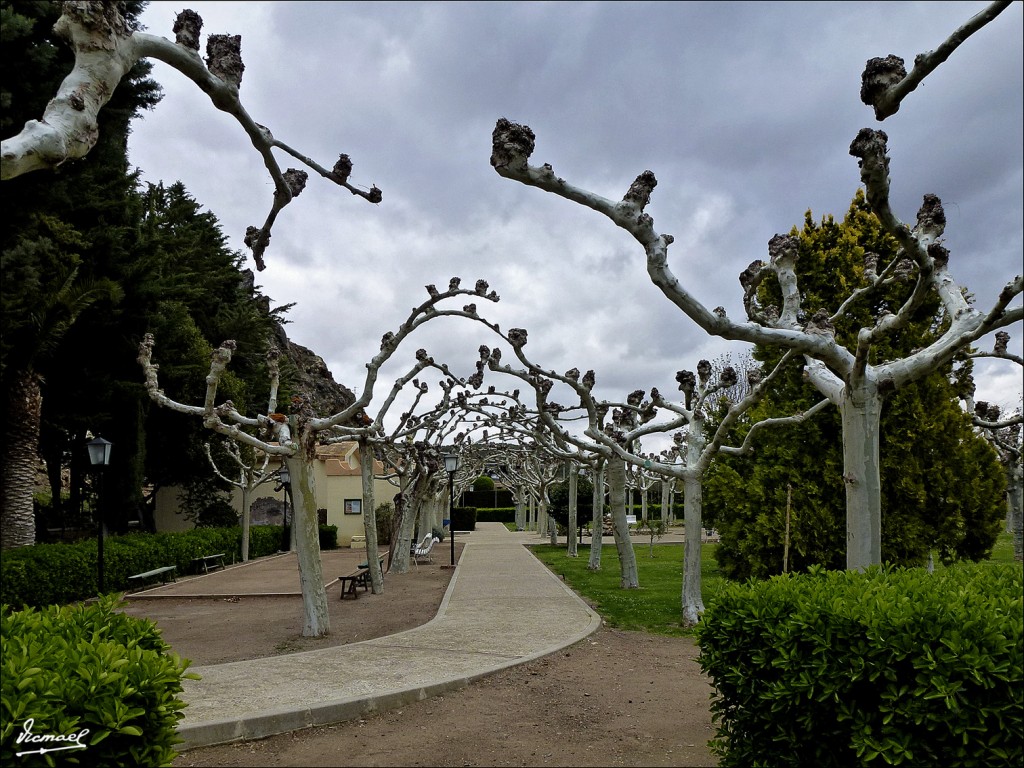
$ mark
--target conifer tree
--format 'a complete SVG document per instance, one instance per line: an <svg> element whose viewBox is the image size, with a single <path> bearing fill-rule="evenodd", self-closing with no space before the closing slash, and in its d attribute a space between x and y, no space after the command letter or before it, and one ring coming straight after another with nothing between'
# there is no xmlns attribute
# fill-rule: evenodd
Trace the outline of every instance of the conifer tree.
<svg viewBox="0 0 1024 768"><path fill-rule="evenodd" d="M922 565L934 550L945 560L986 557L998 533L1003 489L997 461L989 446L971 430L971 418L959 405L960 383L970 364L963 361L957 378L948 366L890 395L881 416L882 560L911 565ZM717 556L724 572L733 577L765 576L782 571L786 509L790 507L790 571L818 563L841 568L844 560L845 512L841 418L833 408L792 434L766 434L751 457L725 457L710 473L706 501L710 519L722 536ZM889 264L898 256L898 243L886 234L859 190L842 222L826 215L818 224L808 211L802 230L791 232L800 238L797 272L807 306L835 309L850 293L866 286L865 261ZM923 303L903 332L873 347L872 365L899 358L934 341L947 324L937 297ZM808 408L819 396L798 371L792 369L751 413L752 420ZM867 301L852 305L835 324L836 341L849 345L873 313L881 312L897 300L903 280L897 280ZM754 355L770 365L781 355L762 345ZM761 286L763 303L779 302L774 284Z"/></svg>

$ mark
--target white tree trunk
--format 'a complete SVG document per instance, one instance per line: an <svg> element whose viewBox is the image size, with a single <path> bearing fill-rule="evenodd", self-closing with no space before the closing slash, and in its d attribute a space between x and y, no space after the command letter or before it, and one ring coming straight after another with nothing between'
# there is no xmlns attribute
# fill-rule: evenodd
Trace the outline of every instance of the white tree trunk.
<svg viewBox="0 0 1024 768"><path fill-rule="evenodd" d="M641 499L641 520L646 521L648 520L648 505L647 488L642 486L640 489Z"/></svg>
<svg viewBox="0 0 1024 768"><path fill-rule="evenodd" d="M359 442L359 456L362 485L362 505L367 561L371 583L371 590L373 594L380 594L384 592L383 577L378 559L378 547L374 489L374 452L369 442L364 439Z"/></svg>
<svg viewBox="0 0 1024 768"><path fill-rule="evenodd" d="M661 505L661 518L667 525L669 521L669 507L671 502L670 497L670 481L666 480L662 480L660 485L661 497L660 495Z"/></svg>
<svg viewBox="0 0 1024 768"><path fill-rule="evenodd" d="M243 476L243 484L240 486L241 490L241 502L242 506L241 525L241 558L242 562L248 562L249 558L250 536L250 526L251 516L250 512L251 498L251 486Z"/></svg>
<svg viewBox="0 0 1024 768"><path fill-rule="evenodd" d="M626 519L625 499L626 472L625 463L619 456L614 456L608 460L608 480L614 536L620 564L620 589L639 589L637 565Z"/></svg>
<svg viewBox="0 0 1024 768"><path fill-rule="evenodd" d="M513 493L513 497L515 506L515 520L518 531L526 531L528 523L524 497L521 488L516 488Z"/></svg>
<svg viewBox="0 0 1024 768"><path fill-rule="evenodd" d="M319 543L318 526L313 469L311 463L300 454L285 459L292 481L293 518L291 527L296 534L297 552L301 590L305 620L303 635L309 637L323 636L330 633L329 619Z"/></svg>
<svg viewBox="0 0 1024 768"><path fill-rule="evenodd" d="M684 480L684 524L685 528L684 571L682 590L682 617L684 626L691 626L697 623L704 610L702 597L701 560L702 538L702 491L703 471L701 461L706 445L704 434L704 417L698 414L691 421L687 436L687 474Z"/></svg>
<svg viewBox="0 0 1024 768"><path fill-rule="evenodd" d="M578 557L578 522L577 518L578 510L577 496L578 484L578 474L575 467L571 467L568 482L568 507L567 556L575 558Z"/></svg>
<svg viewBox="0 0 1024 768"><path fill-rule="evenodd" d="M401 523L395 533L396 540L392 545L392 558L389 571L399 574L404 574L408 572L410 567L410 558L413 540L415 533L415 512L411 505L411 500L408 496L403 499L404 508Z"/></svg>
<svg viewBox="0 0 1024 768"><path fill-rule="evenodd" d="M548 502L546 488L543 493L544 494L540 502L540 509L548 529L550 538L549 542L552 547L557 546L557 521L547 513Z"/></svg>
<svg viewBox="0 0 1024 768"><path fill-rule="evenodd" d="M1022 524L1024 501L1024 470L1019 455L1016 460L1011 460L1006 469L1007 479L1007 496L1009 529L1013 537L1013 543L1014 559L1018 562L1024 561L1024 537L1022 537Z"/></svg>
<svg viewBox="0 0 1024 768"><path fill-rule="evenodd" d="M843 433L844 473L847 506L847 569L862 570L873 564L881 564L881 506L879 440L882 399L874 382L866 381L859 386L846 385L840 407Z"/></svg>
<svg viewBox="0 0 1024 768"><path fill-rule="evenodd" d="M684 570L681 599L683 625L690 626L696 624L704 610L702 597L701 560L702 538L702 482L700 476L687 478L684 482L684 515L685 525Z"/></svg>
<svg viewBox="0 0 1024 768"><path fill-rule="evenodd" d="M598 459L593 476L593 501L591 546L587 569L593 571L601 570L601 555L603 535L603 511L604 489L604 460Z"/></svg>

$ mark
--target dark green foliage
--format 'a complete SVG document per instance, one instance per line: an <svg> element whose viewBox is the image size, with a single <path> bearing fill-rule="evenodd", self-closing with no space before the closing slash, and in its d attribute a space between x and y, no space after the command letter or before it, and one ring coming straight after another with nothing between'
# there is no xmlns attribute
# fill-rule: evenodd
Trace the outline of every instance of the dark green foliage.
<svg viewBox="0 0 1024 768"><path fill-rule="evenodd" d="M156 334L162 384L172 398L200 403L211 350L225 339L236 339L239 348L219 393L243 410L266 397L264 357L275 314L243 268L243 255L229 250L216 217L197 203L180 183L142 187L128 164L126 150L131 121L159 101L159 86L148 77L152 65L141 61L120 84L99 117L99 141L87 159L5 181L0 190L5 223L0 239L3 279L0 284L3 333L0 366L4 397L15 377L29 373L43 382L43 422L39 450L53 468L50 483L59 488L60 467L71 465L72 492L67 502L79 514L87 478L77 457L88 429L115 442L112 464L105 473L106 519L115 531L124 532L144 507L142 488L205 482L209 490L213 472L201 450L203 426L194 418L152 407L141 386L142 375L136 362L137 345L146 331ZM3 67L0 71L0 124L9 136L28 120L38 118L74 62L70 49L51 32L61 12L61 3L5 0L0 5L3 23ZM144 2L118 3L129 25L135 24ZM7 429L16 429L25 419L7 416ZM284 381L280 395L287 398L288 381Z"/></svg>
<svg viewBox="0 0 1024 768"><path fill-rule="evenodd" d="M173 745L181 741L175 730L185 704L180 698L182 678L196 678L185 671L188 663L169 650L154 622L126 616L118 611L119 595L109 595L94 604L13 611L5 603L0 610L0 644L2 648L0 699L3 726L0 735L0 763L28 767L62 764L109 766L169 766L176 754ZM28 719L34 734L71 735L89 731L80 741L86 749L17 757L15 753L40 746L16 743Z"/></svg>
<svg viewBox="0 0 1024 768"><path fill-rule="evenodd" d="M492 490L481 491L473 490L465 492L455 500L462 506L474 506L478 508L488 508L512 506L514 503L511 492L506 489L490 489Z"/></svg>
<svg viewBox="0 0 1024 768"><path fill-rule="evenodd" d="M778 576L766 581L729 585L718 594L697 629L701 664L717 689L711 712L718 726L714 747L726 766L976 765L1019 765L1024 759L1024 574L1019 564L977 564L928 572L875 567L864 573L815 570L810 574Z"/></svg>
<svg viewBox="0 0 1024 768"><path fill-rule="evenodd" d="M555 520L562 530L567 530L568 526L569 504L569 489L568 482L554 483L549 490L548 496L549 502L547 511L549 516ZM577 480L577 525L581 526L592 520L593 501L592 494L593 485L589 478L582 476Z"/></svg>
<svg viewBox="0 0 1024 768"><path fill-rule="evenodd" d="M6 551L0 563L0 602L17 607L66 604L96 596L97 590L97 546L95 538L74 543L42 544ZM188 575L194 571L193 558L223 552L228 563L240 560L241 529L236 526L224 528L200 528L183 532L151 534L134 534L108 537L104 543L105 586L112 591L130 589L129 576L173 564L178 575ZM276 553L280 547L282 532L280 526L252 526L250 530L250 558L256 558ZM322 550L337 549L337 526L320 526L320 546Z"/></svg>
<svg viewBox="0 0 1024 768"><path fill-rule="evenodd" d="M455 507L452 511L452 521L451 530L468 531L475 530L477 519L477 509L474 507Z"/></svg>
<svg viewBox="0 0 1024 768"><path fill-rule="evenodd" d="M184 517L199 527L231 527L239 524L239 515L231 505L227 493L221 491L216 487L217 483L209 478L196 478L194 482L187 483L183 488L180 504Z"/></svg>
<svg viewBox="0 0 1024 768"><path fill-rule="evenodd" d="M0 232L0 321L3 331L0 347L0 386L5 407L4 444L20 443L30 455L39 450L37 435L14 435L29 417L16 411L27 406L11 396L13 384L24 376L43 382L43 439L71 439L80 447L87 428L102 429L106 409L123 394L91 365L91 348L70 340L88 317L110 317L124 296L124 288L111 273L94 267L113 259L124 259L130 250L136 212L133 193L137 180L128 170L126 151L129 121L141 111L154 105L160 96L157 84L147 78L152 65L142 61L124 78L99 116L99 140L86 161L65 164L59 170L30 173L0 184L0 208L4 213L4 226ZM6 137L18 131L27 120L41 117L46 104L74 64L71 50L51 32L61 12L61 3L24 0L0 3L3 65L0 70L0 124ZM54 423L47 402L62 379L96 382L97 398L80 399L73 415ZM119 459L109 487L129 484L120 480L141 474L127 465L136 452L127 450ZM134 24L144 5L140 1L119 4L128 25ZM130 497L119 508L138 504L141 482ZM17 461L17 452L4 452L4 465ZM130 447L127 439L116 438L123 449ZM60 458L59 448L46 454Z"/></svg>
<svg viewBox="0 0 1024 768"><path fill-rule="evenodd" d="M495 489L495 484L492 478L487 475L481 475L473 481L472 488L474 492L493 492Z"/></svg>
<svg viewBox="0 0 1024 768"><path fill-rule="evenodd" d="M933 550L945 560L984 558L993 545L1005 512L1003 476L994 452L973 430L957 399L962 385L951 379L949 367L890 394L883 406L880 429L882 560L903 565L922 565ZM845 568L846 509L841 419L837 408L829 408L798 427L763 431L751 457L718 457L705 478L703 512L706 525L718 529L722 543L716 552L723 572L729 578L765 577L782 572L787 502L791 513L790 571L802 571L816 563L831 568ZM808 211L800 237L800 255L796 266L807 315L822 307L834 312L853 289L865 286L863 262L866 251L879 254L879 272L899 251L869 209L859 191L843 222L828 216L816 224ZM822 399L795 365L785 370L764 400L749 413L749 422L803 411ZM871 348L872 364L897 359L934 341L946 321L938 315L938 301L930 298L905 330ZM837 340L852 346L858 327L874 325L873 314L897 306L903 287L898 284L854 304L836 326ZM754 356L772 366L781 355L777 350L758 348ZM762 301L778 304L777 287L764 282ZM741 426L736 441L747 427Z"/></svg>
<svg viewBox="0 0 1024 768"><path fill-rule="evenodd" d="M338 548L338 534L337 525L319 526L319 546L321 550L332 550Z"/></svg>
<svg viewBox="0 0 1024 768"><path fill-rule="evenodd" d="M377 506L375 510L376 527L378 544L390 544L393 537L396 520L396 512L393 504L388 501Z"/></svg>
<svg viewBox="0 0 1024 768"><path fill-rule="evenodd" d="M488 522L511 523L515 522L515 507L501 507L499 508L477 508L477 522Z"/></svg>

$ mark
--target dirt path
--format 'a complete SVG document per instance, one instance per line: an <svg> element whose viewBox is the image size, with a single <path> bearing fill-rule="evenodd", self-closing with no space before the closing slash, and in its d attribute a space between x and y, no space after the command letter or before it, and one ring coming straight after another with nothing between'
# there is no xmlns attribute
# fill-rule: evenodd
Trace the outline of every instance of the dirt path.
<svg viewBox="0 0 1024 768"><path fill-rule="evenodd" d="M294 732L257 741L188 750L173 763L177 766L704 766L717 764L706 743L712 736L708 699L711 690L696 661L697 649L693 640L603 629L578 644L543 658L489 676L462 690L360 720ZM199 666L362 641L418 626L434 617L451 577L446 557L434 557L435 562L402 575L388 574L383 595L361 592L359 600L339 600L336 584L328 590L332 632L328 638L301 638L301 603L298 596L251 597L241 591L293 591L298 578L282 558L270 568L220 571L190 582L181 579L173 589L178 596L130 601L126 612L154 619L175 651ZM357 564L360 552L342 550L325 554L325 575ZM189 591L213 596L188 597Z"/></svg>

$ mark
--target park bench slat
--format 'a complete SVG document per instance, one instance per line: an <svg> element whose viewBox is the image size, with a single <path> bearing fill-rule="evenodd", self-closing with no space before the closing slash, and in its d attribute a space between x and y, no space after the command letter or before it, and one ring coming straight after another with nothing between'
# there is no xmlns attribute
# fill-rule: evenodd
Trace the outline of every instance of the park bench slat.
<svg viewBox="0 0 1024 768"><path fill-rule="evenodd" d="M173 581L177 581L173 572L176 570L176 566L165 566L141 573L129 576L128 581L143 585L149 579L157 576L161 576L164 583L166 583L169 576Z"/></svg>

